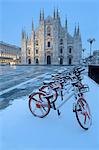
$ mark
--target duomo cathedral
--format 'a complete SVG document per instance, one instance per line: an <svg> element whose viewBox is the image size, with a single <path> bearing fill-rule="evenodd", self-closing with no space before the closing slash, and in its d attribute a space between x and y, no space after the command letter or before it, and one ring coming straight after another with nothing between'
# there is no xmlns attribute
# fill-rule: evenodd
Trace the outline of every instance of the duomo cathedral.
<svg viewBox="0 0 99 150"><path fill-rule="evenodd" d="M64 27L61 25L61 21L58 9L56 11L54 10L52 18L51 16L48 16L46 19L44 16L44 10L42 11L40 11L39 21L39 25L36 30L35 28L34 30L34 24L32 19L32 28L31 35L28 39L28 37L23 29L22 34L22 39L21 58L21 63L24 64L55 64L73 65L80 64L82 55L82 44L80 31L79 26L79 24L77 28L75 27L73 36L70 35L68 31L67 19L66 19Z"/></svg>

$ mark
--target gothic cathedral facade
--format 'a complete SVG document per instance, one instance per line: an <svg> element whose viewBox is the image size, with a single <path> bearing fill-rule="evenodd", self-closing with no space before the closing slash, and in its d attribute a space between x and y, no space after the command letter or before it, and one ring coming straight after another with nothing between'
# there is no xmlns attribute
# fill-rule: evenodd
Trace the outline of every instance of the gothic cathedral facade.
<svg viewBox="0 0 99 150"><path fill-rule="evenodd" d="M54 9L53 16L54 17L48 16L45 20L44 15L44 9L41 13L40 11L39 25L37 29L35 31L34 29L34 25L32 20L32 32L30 38L28 38L25 31L22 31L22 39L21 58L21 63L24 64L58 64L63 65L61 64L68 65L77 65L81 63L82 51L82 44L80 31L79 26L79 24L77 28L75 27L74 34L75 35L71 36L68 31L67 23L67 19L66 19L64 27L62 27L60 18L58 10L58 8L56 12Z"/></svg>

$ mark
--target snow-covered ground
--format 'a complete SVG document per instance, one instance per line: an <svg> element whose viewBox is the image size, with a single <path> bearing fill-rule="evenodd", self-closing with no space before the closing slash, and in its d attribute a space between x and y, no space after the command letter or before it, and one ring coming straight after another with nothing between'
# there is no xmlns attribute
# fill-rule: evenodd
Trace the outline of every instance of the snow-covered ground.
<svg viewBox="0 0 99 150"><path fill-rule="evenodd" d="M87 131L83 130L79 125L76 119L75 115L72 111L73 101L74 103L74 98L71 98L61 109L61 116L58 117L57 113L55 110L51 110L50 112L45 118L41 119L34 117L29 110L28 105L28 96L21 97L12 101L10 106L0 112L0 150L99 150L99 86L89 78L86 75L84 78L84 82L88 84L90 88L90 90L85 96L87 100L91 110L92 118L92 124L91 128Z"/></svg>

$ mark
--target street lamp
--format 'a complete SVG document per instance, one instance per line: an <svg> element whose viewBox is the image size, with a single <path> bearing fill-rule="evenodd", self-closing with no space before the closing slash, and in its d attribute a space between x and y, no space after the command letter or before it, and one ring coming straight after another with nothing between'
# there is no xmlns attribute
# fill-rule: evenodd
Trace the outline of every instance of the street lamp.
<svg viewBox="0 0 99 150"><path fill-rule="evenodd" d="M95 40L94 38L92 39L89 38L87 41L90 43L90 58L91 60L91 55L92 47L92 43L96 41Z"/></svg>

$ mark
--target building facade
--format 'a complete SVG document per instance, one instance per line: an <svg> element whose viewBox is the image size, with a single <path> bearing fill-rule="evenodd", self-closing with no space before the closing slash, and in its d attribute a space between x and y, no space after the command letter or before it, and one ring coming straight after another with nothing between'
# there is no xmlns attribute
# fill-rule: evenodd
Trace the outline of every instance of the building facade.
<svg viewBox="0 0 99 150"><path fill-rule="evenodd" d="M59 14L58 9L55 11L54 9L53 16L54 17L49 16L46 18L44 18L44 9L41 13L40 11L39 21L39 25L37 29L35 31L34 29L34 25L32 20L32 29L31 36L28 38L25 31L22 31L22 39L21 58L21 62L24 64L58 64L73 65L80 64L81 59L82 55L82 44L80 30L78 25L77 29L75 26L74 34L75 35L71 36L68 31L67 20L68 19L66 19L64 27L62 27L61 22L61 20Z"/></svg>
<svg viewBox="0 0 99 150"><path fill-rule="evenodd" d="M99 65L99 50L94 50L92 56L91 54L91 58L90 56L86 58L85 59L85 63L88 64L92 65L96 64L94 65Z"/></svg>
<svg viewBox="0 0 99 150"><path fill-rule="evenodd" d="M0 64L17 64L21 63L21 48L14 45L9 44L2 41L0 41Z"/></svg>
<svg viewBox="0 0 99 150"><path fill-rule="evenodd" d="M99 66L99 50L94 50L93 55L93 64L98 64Z"/></svg>

